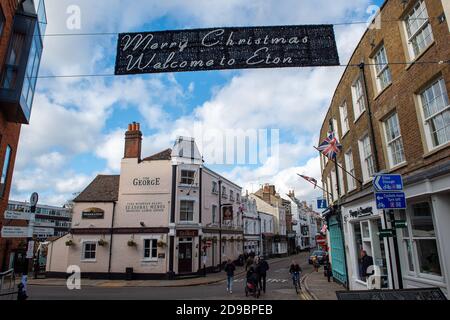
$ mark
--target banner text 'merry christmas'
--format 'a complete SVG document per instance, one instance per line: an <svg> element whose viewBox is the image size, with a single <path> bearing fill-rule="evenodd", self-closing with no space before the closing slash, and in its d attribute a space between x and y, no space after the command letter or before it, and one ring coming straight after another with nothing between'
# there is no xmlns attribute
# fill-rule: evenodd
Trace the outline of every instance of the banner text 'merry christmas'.
<svg viewBox="0 0 450 320"><path fill-rule="evenodd" d="M151 33L142 33L120 34L119 39L116 62L116 74L148 73L229 69L283 67L329 65L338 65L339 61L332 26L295 26L291 27L228 28L203 29L176 31L163 31Z"/></svg>

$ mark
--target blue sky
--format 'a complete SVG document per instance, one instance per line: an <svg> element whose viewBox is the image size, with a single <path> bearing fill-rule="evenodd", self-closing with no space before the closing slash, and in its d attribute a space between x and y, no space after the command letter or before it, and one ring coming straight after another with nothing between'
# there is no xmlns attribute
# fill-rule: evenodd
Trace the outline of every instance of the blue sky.
<svg viewBox="0 0 450 320"><path fill-rule="evenodd" d="M136 76L39 79L33 107L30 125L23 127L13 181L11 199L26 200L33 191L39 192L43 203L61 205L83 189L98 173L118 173L123 152L123 139L127 124L133 121L140 122L144 136L143 156L171 147L177 134L189 134L195 125L208 129L278 129L280 135L279 158L269 157L268 161L255 165L209 165L250 191L255 191L263 182L275 183L282 194L292 189L303 199L311 200L321 194L297 178L296 172L320 178L320 164L314 148L321 123L343 68L289 68L278 69L193 72ZM367 21L371 12L371 6L383 1L357 0L277 0L256 1L230 0L155 1L143 0L128 1L122 0L46 0L48 24L40 75L113 74L117 35L68 36L50 36L56 34L145 31L206 27L336 23L352 21ZM341 62L346 63L364 31L365 24L340 26L335 28ZM74 6L80 13L81 29L72 29L66 23L72 16Z"/></svg>

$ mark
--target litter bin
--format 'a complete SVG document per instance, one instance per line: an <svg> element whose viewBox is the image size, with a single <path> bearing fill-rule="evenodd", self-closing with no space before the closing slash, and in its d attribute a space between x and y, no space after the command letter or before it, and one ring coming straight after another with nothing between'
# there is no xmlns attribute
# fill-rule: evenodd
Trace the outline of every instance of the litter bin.
<svg viewBox="0 0 450 320"><path fill-rule="evenodd" d="M133 280L133 268L129 267L127 267L126 270L126 280Z"/></svg>

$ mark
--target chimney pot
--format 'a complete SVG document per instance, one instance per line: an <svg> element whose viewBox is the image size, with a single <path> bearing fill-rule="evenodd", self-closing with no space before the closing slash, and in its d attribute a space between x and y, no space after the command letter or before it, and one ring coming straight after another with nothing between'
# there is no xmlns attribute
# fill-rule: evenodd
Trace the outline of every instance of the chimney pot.
<svg viewBox="0 0 450 320"><path fill-rule="evenodd" d="M128 131L132 131L132 124L129 124L128 127Z"/></svg>
<svg viewBox="0 0 450 320"><path fill-rule="evenodd" d="M128 130L125 134L125 143L124 158L136 158L140 160L141 156L142 133L141 133L139 129L139 125L135 122L132 123L128 125Z"/></svg>

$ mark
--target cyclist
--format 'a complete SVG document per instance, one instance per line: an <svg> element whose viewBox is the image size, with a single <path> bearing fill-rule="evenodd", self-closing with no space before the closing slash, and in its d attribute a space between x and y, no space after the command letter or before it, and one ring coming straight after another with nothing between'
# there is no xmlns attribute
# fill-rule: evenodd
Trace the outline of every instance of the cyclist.
<svg viewBox="0 0 450 320"><path fill-rule="evenodd" d="M290 267L289 272L291 274L294 286L299 289L301 289L300 280L300 278L302 270L301 268L297 262L293 261Z"/></svg>

